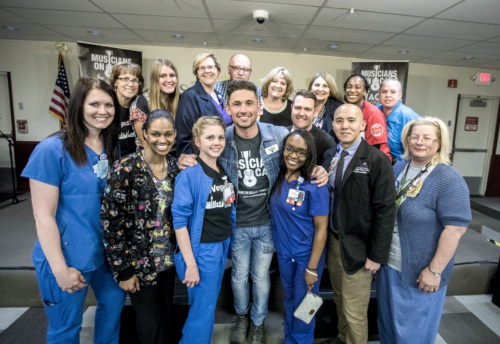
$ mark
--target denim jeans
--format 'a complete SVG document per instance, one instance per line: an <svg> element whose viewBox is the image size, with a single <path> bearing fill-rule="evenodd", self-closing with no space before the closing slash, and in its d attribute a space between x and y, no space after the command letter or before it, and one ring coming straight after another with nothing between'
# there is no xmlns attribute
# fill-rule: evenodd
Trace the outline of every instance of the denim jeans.
<svg viewBox="0 0 500 344"><path fill-rule="evenodd" d="M262 324L268 312L268 301L270 290L270 284L269 269L274 251L274 247L272 239L271 227L270 223L264 225L252 227L237 227L233 232L232 258L233 264L231 280L234 297L234 302L236 313L240 315L248 314L250 306L249 283L249 273L251 273L253 283L252 292L253 302L250 313L253 323L258 326Z"/></svg>

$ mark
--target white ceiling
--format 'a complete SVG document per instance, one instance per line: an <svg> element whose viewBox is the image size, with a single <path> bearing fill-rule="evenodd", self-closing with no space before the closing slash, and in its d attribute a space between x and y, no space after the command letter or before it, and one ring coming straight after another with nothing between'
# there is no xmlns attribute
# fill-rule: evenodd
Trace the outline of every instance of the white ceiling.
<svg viewBox="0 0 500 344"><path fill-rule="evenodd" d="M0 0L0 39L10 39L56 41L82 41L100 44L112 44L151 45L270 51L313 54L357 58L392 60L408 60L420 63L500 69L500 0L270 0L266 1L246 0ZM269 18L262 26L254 21L252 14L255 9L268 10ZM172 34L180 34L184 36L183 40L173 39ZM101 36L89 35L91 30L102 32ZM339 47L333 50L327 46L335 42ZM253 43L254 38L261 38L264 43ZM16 27L15 31L7 31L6 26ZM408 54L400 54L400 50L408 50ZM465 56L474 57L466 61Z"/></svg>

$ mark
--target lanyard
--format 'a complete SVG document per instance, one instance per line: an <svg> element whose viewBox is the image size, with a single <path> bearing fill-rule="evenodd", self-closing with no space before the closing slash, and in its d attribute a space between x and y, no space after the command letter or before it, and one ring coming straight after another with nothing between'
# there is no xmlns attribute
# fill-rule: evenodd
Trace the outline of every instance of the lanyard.
<svg viewBox="0 0 500 344"><path fill-rule="evenodd" d="M429 171L428 170L430 165L429 161L422 169L410 182L406 184L406 185L403 189L399 191L397 195L396 200L400 198L402 195L406 193L411 186L417 187L417 185L414 185L415 181L416 181L424 174ZM405 179L408 172L409 167L411 163L412 162L409 162L406 168L406 170L402 180L404 182Z"/></svg>

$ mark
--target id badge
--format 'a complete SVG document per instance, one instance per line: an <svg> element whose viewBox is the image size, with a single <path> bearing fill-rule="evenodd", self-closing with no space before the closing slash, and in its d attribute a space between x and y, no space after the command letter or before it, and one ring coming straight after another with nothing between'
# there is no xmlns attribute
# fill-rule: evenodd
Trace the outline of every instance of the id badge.
<svg viewBox="0 0 500 344"><path fill-rule="evenodd" d="M294 189L290 189L286 200L287 203L292 204L295 206L301 206L304 200L305 192L300 190Z"/></svg>
<svg viewBox="0 0 500 344"><path fill-rule="evenodd" d="M226 201L226 204L230 204L234 202L235 200L235 195L234 188L232 183L227 183L225 187L223 192L223 196Z"/></svg>
<svg viewBox="0 0 500 344"><path fill-rule="evenodd" d="M415 186L413 185L410 187L406 194L406 197L409 198L413 198L417 196L420 191L423 184L422 181L418 180Z"/></svg>
<svg viewBox="0 0 500 344"><path fill-rule="evenodd" d="M108 169L108 161L107 159L105 160L99 160L95 166L94 164L94 172L96 173L97 177L102 179L107 177Z"/></svg>

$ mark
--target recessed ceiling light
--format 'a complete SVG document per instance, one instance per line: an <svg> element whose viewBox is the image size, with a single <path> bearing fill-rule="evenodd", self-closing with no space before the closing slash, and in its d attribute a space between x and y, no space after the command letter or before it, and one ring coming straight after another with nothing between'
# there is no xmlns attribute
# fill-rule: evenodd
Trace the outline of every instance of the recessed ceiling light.
<svg viewBox="0 0 500 344"><path fill-rule="evenodd" d="M87 32L90 34L96 36L100 36L103 34L99 31L95 30L91 30Z"/></svg>
<svg viewBox="0 0 500 344"><path fill-rule="evenodd" d="M463 58L463 59L468 60L474 59L474 57L472 56L466 56L464 57Z"/></svg>
<svg viewBox="0 0 500 344"><path fill-rule="evenodd" d="M4 29L8 31L14 31L18 30L16 27L7 25L8 26L3 26Z"/></svg>
<svg viewBox="0 0 500 344"><path fill-rule="evenodd" d="M257 38L253 39L253 42L256 43L263 43L264 42L263 39L259 38Z"/></svg>
<svg viewBox="0 0 500 344"><path fill-rule="evenodd" d="M180 34L173 34L172 37L176 39L184 39L184 36Z"/></svg>
<svg viewBox="0 0 500 344"><path fill-rule="evenodd" d="M334 49L339 47L338 44L334 43L332 43L328 45L329 48Z"/></svg>
<svg viewBox="0 0 500 344"><path fill-rule="evenodd" d="M402 54L407 54L411 51L407 50L400 50L399 53Z"/></svg>

